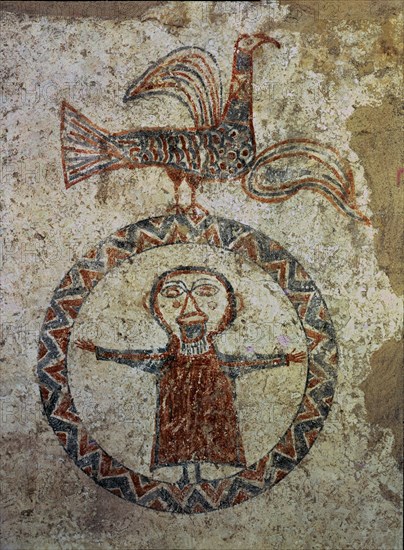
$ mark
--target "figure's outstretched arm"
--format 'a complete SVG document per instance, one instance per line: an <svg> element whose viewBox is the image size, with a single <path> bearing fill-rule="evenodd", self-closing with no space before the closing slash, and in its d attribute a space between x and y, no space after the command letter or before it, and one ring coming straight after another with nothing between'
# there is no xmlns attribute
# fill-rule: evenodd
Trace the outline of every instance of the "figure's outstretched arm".
<svg viewBox="0 0 404 550"><path fill-rule="evenodd" d="M219 361L220 365L231 377L235 378L239 376L256 370L269 369L290 365L290 363L303 363L306 357L306 352L297 352L296 354L294 349L292 353L284 354L269 354L271 355L256 354L250 359L243 359L237 356L234 356L218 353Z"/></svg>
<svg viewBox="0 0 404 550"><path fill-rule="evenodd" d="M133 368L138 368L143 371L155 374L159 372L162 363L169 354L164 350L156 352L147 350L118 350L100 347L95 345L92 341L81 340L77 340L76 344L79 348L90 352L95 353L97 360L112 361L122 364L125 364Z"/></svg>

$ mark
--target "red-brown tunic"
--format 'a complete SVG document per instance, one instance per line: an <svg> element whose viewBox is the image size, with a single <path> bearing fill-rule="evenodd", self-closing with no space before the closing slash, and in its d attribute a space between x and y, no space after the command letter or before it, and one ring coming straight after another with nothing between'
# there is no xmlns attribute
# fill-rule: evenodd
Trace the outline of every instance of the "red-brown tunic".
<svg viewBox="0 0 404 550"><path fill-rule="evenodd" d="M158 388L158 406L156 416L156 428L151 460L151 469L171 465L183 464L187 462L207 462L246 467L245 454L239 429L233 394L233 382L220 368L216 352L212 350L204 354L195 356L187 356L177 353L166 361Z"/></svg>

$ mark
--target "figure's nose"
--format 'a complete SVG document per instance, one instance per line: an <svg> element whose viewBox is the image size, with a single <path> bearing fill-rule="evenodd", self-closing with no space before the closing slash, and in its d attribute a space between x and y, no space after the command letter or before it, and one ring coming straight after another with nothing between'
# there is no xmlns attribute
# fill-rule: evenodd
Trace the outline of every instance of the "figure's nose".
<svg viewBox="0 0 404 550"><path fill-rule="evenodd" d="M181 325L189 325L207 322L208 318L206 314L199 308L194 296L190 293L188 293L185 300L183 307L179 315L176 320Z"/></svg>
<svg viewBox="0 0 404 550"><path fill-rule="evenodd" d="M181 311L181 315L184 315L189 313L196 312L200 313L201 311L192 293L188 292L182 309Z"/></svg>

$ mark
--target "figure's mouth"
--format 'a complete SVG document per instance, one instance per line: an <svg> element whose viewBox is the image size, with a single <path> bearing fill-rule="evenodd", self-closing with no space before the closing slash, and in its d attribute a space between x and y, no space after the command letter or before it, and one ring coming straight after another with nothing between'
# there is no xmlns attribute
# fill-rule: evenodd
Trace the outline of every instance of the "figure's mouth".
<svg viewBox="0 0 404 550"><path fill-rule="evenodd" d="M206 325L208 318L205 314L197 312L190 312L192 313L184 314L177 318L177 322L179 326L181 334L181 338L184 343L192 343L196 342L200 340L205 336L206 332Z"/></svg>

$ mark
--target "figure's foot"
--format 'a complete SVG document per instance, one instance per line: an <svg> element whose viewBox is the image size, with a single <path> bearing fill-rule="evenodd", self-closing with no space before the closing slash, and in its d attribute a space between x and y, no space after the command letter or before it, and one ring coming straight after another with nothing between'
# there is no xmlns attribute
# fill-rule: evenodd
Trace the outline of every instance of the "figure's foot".
<svg viewBox="0 0 404 550"><path fill-rule="evenodd" d="M201 467L199 463L195 463L195 477L196 483L200 483L203 481L201 475Z"/></svg>
<svg viewBox="0 0 404 550"><path fill-rule="evenodd" d="M185 210L186 215L194 222L197 223L204 219L208 214L209 216L209 211L197 202L194 202L189 205Z"/></svg>
<svg viewBox="0 0 404 550"><path fill-rule="evenodd" d="M186 486L190 484L189 474L188 469L187 465L183 466L183 472L181 477L178 481L177 484L181 490Z"/></svg>

